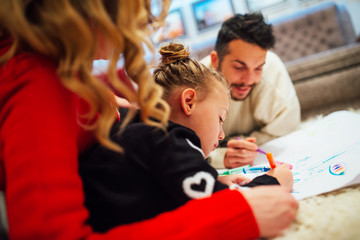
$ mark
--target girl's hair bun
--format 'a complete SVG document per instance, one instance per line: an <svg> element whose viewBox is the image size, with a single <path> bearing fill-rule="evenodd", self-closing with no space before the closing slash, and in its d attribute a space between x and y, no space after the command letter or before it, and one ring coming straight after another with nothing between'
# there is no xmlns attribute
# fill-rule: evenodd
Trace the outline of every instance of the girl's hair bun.
<svg viewBox="0 0 360 240"><path fill-rule="evenodd" d="M161 58L160 59L163 65L164 64L169 64L179 60L189 59L190 52L189 47L186 47L186 48L181 44L171 42L167 45L160 48L159 53L161 54Z"/></svg>

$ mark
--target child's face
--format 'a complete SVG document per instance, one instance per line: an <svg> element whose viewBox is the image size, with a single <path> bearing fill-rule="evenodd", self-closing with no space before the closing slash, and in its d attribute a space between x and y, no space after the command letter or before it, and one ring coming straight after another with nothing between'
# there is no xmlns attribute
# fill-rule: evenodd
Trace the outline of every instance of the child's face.
<svg viewBox="0 0 360 240"><path fill-rule="evenodd" d="M229 96L224 86L219 83L215 83L218 84L214 90L207 94L205 98L195 104L191 118L187 127L191 128L199 137L201 141L201 147L205 155L206 159L213 150L218 146L219 140L223 139L225 136L222 126L225 119L227 115L229 104Z"/></svg>

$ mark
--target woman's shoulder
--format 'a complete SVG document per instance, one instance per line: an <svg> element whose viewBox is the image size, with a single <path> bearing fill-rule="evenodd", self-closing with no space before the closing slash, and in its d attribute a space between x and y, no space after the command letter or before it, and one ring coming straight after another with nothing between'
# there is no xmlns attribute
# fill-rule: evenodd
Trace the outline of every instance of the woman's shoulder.
<svg viewBox="0 0 360 240"><path fill-rule="evenodd" d="M29 82L33 83L38 82L43 82L40 84L52 84L55 82L48 79L57 79L58 77L56 71L56 64L50 59L42 55L30 52L23 52L14 56L7 61L0 69L1 82L4 84L18 85L19 84L23 86Z"/></svg>
<svg viewBox="0 0 360 240"><path fill-rule="evenodd" d="M46 56L35 52L27 51L23 51L25 52L20 52L13 56L8 62L8 63L17 64L16 70L17 69L24 71L39 70L47 72L54 72L52 71L56 69L56 62L49 57Z"/></svg>

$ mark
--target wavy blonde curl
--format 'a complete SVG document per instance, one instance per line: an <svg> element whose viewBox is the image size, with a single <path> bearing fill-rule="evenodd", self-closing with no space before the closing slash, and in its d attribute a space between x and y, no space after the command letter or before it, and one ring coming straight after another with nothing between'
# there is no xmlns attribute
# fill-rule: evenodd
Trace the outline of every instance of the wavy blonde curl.
<svg viewBox="0 0 360 240"><path fill-rule="evenodd" d="M58 63L57 73L63 86L75 93L89 103L90 107L89 113L78 116L88 124L81 124L84 128L92 130L99 142L110 149L122 152L122 148L109 139L109 132L115 118L117 109L114 96L107 86L92 74L92 60L96 55L97 39L92 26L100 30L102 35L114 46L108 70L108 76L111 87L124 95L126 99L140 107L142 120L147 124L162 128L166 126L169 114L169 107L165 101L161 99L162 91L160 87L154 83L147 65L144 59L144 42L152 52L154 47L149 39L151 31L163 23L170 4L170 0L162 0L162 13L156 18L151 12L151 0L145 0L15 0L2 0L2 5L0 9L0 36L10 36L13 42L7 53L0 57L0 64L4 64L19 51L34 51L49 57ZM138 86L138 90L136 94L118 79L116 66L121 56L125 59L125 69L129 76ZM135 114L132 110L127 117L126 122ZM99 116L95 122L92 121L98 112Z"/></svg>

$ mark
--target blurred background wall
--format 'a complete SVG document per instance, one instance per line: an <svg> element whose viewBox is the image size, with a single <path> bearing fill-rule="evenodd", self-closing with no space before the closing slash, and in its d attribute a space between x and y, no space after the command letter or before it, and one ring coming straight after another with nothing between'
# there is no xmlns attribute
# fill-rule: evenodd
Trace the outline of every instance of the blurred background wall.
<svg viewBox="0 0 360 240"><path fill-rule="evenodd" d="M360 0L269 0L180 0L173 0L170 8L170 12L167 21L167 26L161 29L158 33L154 35L154 41L157 43L165 42L174 38L193 49L201 48L203 45L214 44L221 22L230 16L235 13L262 12L268 22L276 21L282 17L290 15L302 11L320 4L332 2L347 9L354 28L355 36L360 37ZM154 13L158 12L157 5L155 0L153 6Z"/></svg>

